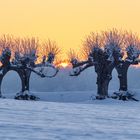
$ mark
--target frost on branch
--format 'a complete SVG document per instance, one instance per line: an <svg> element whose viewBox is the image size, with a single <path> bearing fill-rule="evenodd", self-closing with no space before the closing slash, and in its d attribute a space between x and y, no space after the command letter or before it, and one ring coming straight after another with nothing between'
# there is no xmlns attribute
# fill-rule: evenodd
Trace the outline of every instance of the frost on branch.
<svg viewBox="0 0 140 140"><path fill-rule="evenodd" d="M0 50L1 54L0 58L2 65L2 67L7 66L10 64L11 54L11 49L13 45L12 38L13 37L8 35L4 35L0 37Z"/></svg>
<svg viewBox="0 0 140 140"><path fill-rule="evenodd" d="M133 64L137 63L137 59L139 58L140 50L140 43L138 35L131 33L127 34L129 33L126 34L125 46L126 56L127 54L126 60L132 62L130 63L135 63Z"/></svg>
<svg viewBox="0 0 140 140"><path fill-rule="evenodd" d="M42 52L41 52L43 56L45 56L47 60L46 61L51 64L55 62L54 61L57 56L60 52L61 51L59 47L57 46L56 42L49 40L47 41L45 41L42 45Z"/></svg>
<svg viewBox="0 0 140 140"><path fill-rule="evenodd" d="M11 51L9 48L6 48L2 50L2 53L0 59L3 67L8 66L10 65Z"/></svg>
<svg viewBox="0 0 140 140"><path fill-rule="evenodd" d="M82 62L79 61L79 57L75 51L71 49L70 50L68 53L68 57L69 61L71 64L73 69L72 70L71 72L70 70L70 76L77 76L81 73L82 67L82 66L84 62L80 61Z"/></svg>
<svg viewBox="0 0 140 140"><path fill-rule="evenodd" d="M86 69L91 66L95 66L95 71L97 74L97 99L103 99L107 97L108 97L108 89L109 83L112 78L112 72L114 68L117 70L120 84L119 92L123 93L127 92L127 73L128 69L131 64L138 64L139 60L138 61L139 53L139 40L137 36L128 32L114 29L112 29L112 30L99 33L91 33L85 40L83 44L82 52L85 57L85 61L73 61L71 62L73 66L73 75L76 76ZM124 99L130 99L131 96L127 97ZM122 96L121 94L118 95ZM123 91L125 92L120 92Z"/></svg>
<svg viewBox="0 0 140 140"><path fill-rule="evenodd" d="M21 80L22 86L21 92L17 94L15 98L18 99L27 99L25 100L32 99L36 100L35 96L28 94L29 93L30 82L29 84L31 73L32 72L33 72L41 77L48 77L50 78L56 76L56 75L58 72L58 70L53 63L57 54L59 53L59 49L55 44L50 41L48 43L46 48L47 53L44 56L42 62L39 62L38 58L39 50L39 45L38 39L34 38L10 38L6 36L2 36L4 37L0 38L0 49L1 55L0 60L2 64L2 65L0 68L0 85L2 81L2 80L5 75L9 70L13 70L17 72L19 75ZM41 71L39 70L41 67ZM1 90L0 88L0 92L1 94ZM11 52L12 49L12 54ZM47 55L47 59L46 57Z"/></svg>
<svg viewBox="0 0 140 140"><path fill-rule="evenodd" d="M123 56L124 55L123 52L124 34L122 32L115 29L112 30L103 32L104 42L104 46L105 50L107 53L109 57L108 60L109 60L117 64L119 64L119 62L122 62Z"/></svg>
<svg viewBox="0 0 140 140"><path fill-rule="evenodd" d="M28 65L27 64L32 67L34 67L35 63L37 60L37 51L39 44L38 45L38 40L34 38L16 38L14 41L15 44L13 48L15 54L13 62L15 64L26 65L24 64Z"/></svg>
<svg viewBox="0 0 140 140"><path fill-rule="evenodd" d="M78 64L79 60L79 57L74 50L70 49L70 51L68 53L68 57L69 61L72 65L73 67L77 66L75 65Z"/></svg>
<svg viewBox="0 0 140 140"><path fill-rule="evenodd" d="M55 65L54 62L55 64L55 60L60 52L60 48L56 45L56 43L50 40L47 41L42 44L41 56L42 55L43 55L41 63L39 65L41 66L37 68L42 75L42 77L46 77L50 78L55 77L59 70L58 69Z"/></svg>

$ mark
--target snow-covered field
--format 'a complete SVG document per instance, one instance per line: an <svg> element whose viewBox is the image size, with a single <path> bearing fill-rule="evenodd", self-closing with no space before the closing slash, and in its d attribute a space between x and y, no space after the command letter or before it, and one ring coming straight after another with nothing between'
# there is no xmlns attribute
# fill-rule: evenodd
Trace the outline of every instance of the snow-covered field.
<svg viewBox="0 0 140 140"><path fill-rule="evenodd" d="M20 81L16 74L17 73L9 72L5 77L2 86L3 95L6 96L6 99L0 99L0 140L140 140L140 102L129 101L127 102L117 100L109 99L103 101L91 100L92 96L96 94L96 74L94 73L94 69L89 69L78 77L68 77L68 70L61 70L57 77L52 79L42 79L37 76L32 75L31 80L31 92L40 97L41 101L19 101L12 99L16 93L20 90ZM140 69L130 68L128 75L129 89L135 93L137 98L140 99L140 86ZM119 83L117 77L115 70L113 73L113 78L110 84L109 90L110 94L114 91L118 90Z"/></svg>
<svg viewBox="0 0 140 140"><path fill-rule="evenodd" d="M140 138L140 110L139 112L140 103L134 102L127 102L117 101L113 102L112 100L100 101L95 101L90 103L60 103L37 101L38 102L23 101L19 101L8 99L0 99L0 140L139 140Z"/></svg>

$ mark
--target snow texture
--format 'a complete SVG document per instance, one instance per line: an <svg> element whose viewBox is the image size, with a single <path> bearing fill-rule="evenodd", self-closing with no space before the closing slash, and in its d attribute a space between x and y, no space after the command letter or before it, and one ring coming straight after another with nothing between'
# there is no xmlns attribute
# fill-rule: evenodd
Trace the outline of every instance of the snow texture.
<svg viewBox="0 0 140 140"><path fill-rule="evenodd" d="M84 72L78 77L68 77L68 70L61 70L55 78L49 79L46 78L42 79L34 74L32 74L31 79L31 92L37 96L39 96L41 101L19 101L12 99L0 99L0 140L140 140L140 113L139 108L140 106L140 102L128 101L121 101L112 99L108 99L100 101L96 100L93 100L96 93L96 75L93 67ZM11 71L5 76L3 81L2 86L3 95L9 98L13 98L20 89L20 80L17 74ZM129 89L133 91L138 99L140 99L140 92L139 88L140 80L140 69L130 68L128 74ZM113 71L113 78L110 84L109 90L110 94L114 91L118 90L118 82L117 75L116 71Z"/></svg>
<svg viewBox="0 0 140 140"><path fill-rule="evenodd" d="M115 102L111 100L99 101L93 101L89 103L82 103L78 104L70 103L62 103L44 102L36 101L38 102L23 101L19 101L8 99L1 99L0 102L0 139L3 140L104 140L140 140L140 113L139 109L140 103L134 102L124 102L115 100Z"/></svg>

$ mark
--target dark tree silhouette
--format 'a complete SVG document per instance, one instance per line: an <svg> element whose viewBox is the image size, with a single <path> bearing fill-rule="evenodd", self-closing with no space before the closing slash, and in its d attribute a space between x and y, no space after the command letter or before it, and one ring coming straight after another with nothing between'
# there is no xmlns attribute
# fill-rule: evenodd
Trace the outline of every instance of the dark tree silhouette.
<svg viewBox="0 0 140 140"><path fill-rule="evenodd" d="M127 76L128 70L130 66L131 65L135 65L139 63L139 58L138 60L140 52L139 51L140 44L139 40L138 35L134 34L130 32L125 32L124 41L124 52L122 57L119 58L121 58L120 61L116 62L115 67L118 73L118 77L120 82L120 85L119 92L115 92L116 96L116 98L118 97L120 99L126 100L128 98L133 98L131 93L129 93L128 89L127 80Z"/></svg>
<svg viewBox="0 0 140 140"><path fill-rule="evenodd" d="M109 96L108 95L108 89L109 83L112 78L112 72L114 68L117 70L120 83L120 85L119 92L116 92L117 97L114 98L120 98L118 99L126 100L132 98L131 94L128 94L127 89L127 73L128 69L131 64L138 64L139 60L138 61L139 53L139 48L138 50L139 45L139 41L137 36L128 32L119 31L119 30L114 29L110 31L101 32L101 34L99 34L91 33L86 39L84 43L83 52L83 53L87 60L83 61L77 61L79 60L73 58L71 62L73 67L73 72L70 76L78 76L81 72L89 67L93 66L95 67L95 71L97 74L97 94L96 98L99 99L104 99Z"/></svg>
<svg viewBox="0 0 140 140"><path fill-rule="evenodd" d="M17 39L7 36L2 37L4 38L0 38L0 46L2 49L1 59L0 59L2 64L0 68L1 72L0 77L0 86L1 86L2 80L5 75L8 71L12 70L16 71L19 75L22 82L22 87L21 92L16 95L15 98L16 99L32 100L36 100L38 98L33 95L30 95L29 93L29 89L31 72L33 72L42 77L47 77L51 78L55 76L57 74L58 70L53 64L55 57L55 52L53 49L54 45L50 46L50 44L51 42L48 43L50 48L52 48L52 50L48 50L48 55L43 57L43 58L42 62L38 63L37 60L37 53L39 44L37 39L33 38L15 38ZM49 68L53 69L53 73L50 74L46 73L46 69L47 69ZM11 54L11 50L13 51L14 55ZM1 88L0 89L0 94L1 92ZM54 47L57 48L57 46Z"/></svg>

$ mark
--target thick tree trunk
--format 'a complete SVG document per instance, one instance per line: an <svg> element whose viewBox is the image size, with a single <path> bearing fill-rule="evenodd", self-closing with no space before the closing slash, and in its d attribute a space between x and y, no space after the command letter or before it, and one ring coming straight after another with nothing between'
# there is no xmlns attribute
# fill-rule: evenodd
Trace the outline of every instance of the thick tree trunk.
<svg viewBox="0 0 140 140"><path fill-rule="evenodd" d="M0 97L2 97L2 93L1 88L3 78L9 70L8 67L1 67L0 82Z"/></svg>
<svg viewBox="0 0 140 140"><path fill-rule="evenodd" d="M103 92L102 87L103 89L102 84L102 80L101 75L97 73L97 83L96 81L97 87L97 95L99 96L103 96Z"/></svg>
<svg viewBox="0 0 140 140"><path fill-rule="evenodd" d="M99 77L98 75L97 82L97 98L99 99L103 99L108 96L108 88L109 82L110 80L99 78Z"/></svg>
<svg viewBox="0 0 140 140"><path fill-rule="evenodd" d="M127 91L128 90L127 79L128 67L129 69L130 63L126 61L121 65L116 67L117 73L118 71L118 76L120 84L119 91Z"/></svg>
<svg viewBox="0 0 140 140"><path fill-rule="evenodd" d="M101 75L99 76L98 74L97 79L97 84L96 82L97 86L97 95L102 98L108 97L108 89L109 83L111 79L109 77L105 79L103 79Z"/></svg>
<svg viewBox="0 0 140 140"><path fill-rule="evenodd" d="M26 90L28 90L29 92L30 88L30 83L31 71L27 71L27 78L26 82L27 80Z"/></svg>
<svg viewBox="0 0 140 140"><path fill-rule="evenodd" d="M25 87L24 91L27 91L25 90L29 91L30 83L30 81L31 71L27 69L23 70L23 78L24 76L23 80L22 80L25 85Z"/></svg>
<svg viewBox="0 0 140 140"><path fill-rule="evenodd" d="M119 91L127 91L128 90L127 81L127 74L128 68L127 70L123 70L118 76L120 82L120 86Z"/></svg>
<svg viewBox="0 0 140 140"><path fill-rule="evenodd" d="M18 73L20 77L22 86L21 92L23 93L25 90L25 83L23 79L24 79L24 76L22 71L19 71Z"/></svg>
<svg viewBox="0 0 140 140"><path fill-rule="evenodd" d="M103 85L104 95L106 97L108 97L108 91L109 83L111 79L108 79L104 80L104 87Z"/></svg>
<svg viewBox="0 0 140 140"><path fill-rule="evenodd" d="M5 76L1 75L0 76L0 97L2 97L1 87L3 78Z"/></svg>
<svg viewBox="0 0 140 140"><path fill-rule="evenodd" d="M112 78L112 72L114 68L114 64L112 63L108 64L104 63L105 64L99 67L95 68L95 72L97 73L97 94L99 97L100 100L100 96L102 98L104 98L108 97L108 91L109 83Z"/></svg>
<svg viewBox="0 0 140 140"><path fill-rule="evenodd" d="M33 95L29 94L30 82L31 71L27 69L21 69L23 75L22 78L22 82L24 86L22 89L22 93L21 94L17 94L15 97L15 99L22 100L38 100L39 98Z"/></svg>
<svg viewBox="0 0 140 140"><path fill-rule="evenodd" d="M118 72L118 76L120 83L120 85L119 92L114 92L115 96L112 96L112 98L126 101L130 100L139 101L133 97L134 95L133 96L130 92L129 94L127 82L127 75L128 69L131 64L134 64L129 62L129 61L125 61L121 64L116 66L117 72Z"/></svg>
<svg viewBox="0 0 140 140"><path fill-rule="evenodd" d="M110 63L109 65L106 65L106 68L107 72L104 84L105 84L105 89L104 90L106 91L104 91L106 95L107 96L108 96L108 92L109 84L112 78L112 72L115 66L114 67L114 63Z"/></svg>

